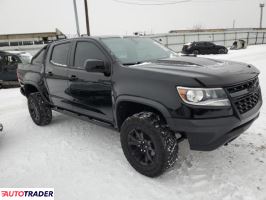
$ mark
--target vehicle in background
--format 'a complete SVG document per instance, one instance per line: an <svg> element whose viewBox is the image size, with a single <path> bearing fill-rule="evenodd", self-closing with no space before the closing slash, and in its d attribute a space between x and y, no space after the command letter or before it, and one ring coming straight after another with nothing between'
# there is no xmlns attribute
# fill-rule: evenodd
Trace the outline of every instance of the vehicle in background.
<svg viewBox="0 0 266 200"><path fill-rule="evenodd" d="M5 87L19 86L17 79L17 76L16 71L19 63L20 64L29 64L31 60L32 56L29 53L17 51L0 51L0 88Z"/></svg>
<svg viewBox="0 0 266 200"><path fill-rule="evenodd" d="M234 41L234 42L230 49L233 50L246 49L247 47L247 42L243 40L238 40Z"/></svg>
<svg viewBox="0 0 266 200"><path fill-rule="evenodd" d="M228 53L228 49L226 47L219 45L217 45L211 42L193 42L184 45L182 51L183 54L191 54L198 55L203 54L201 55L208 54L226 54Z"/></svg>
<svg viewBox="0 0 266 200"><path fill-rule="evenodd" d="M24 51L5 51L8 53L13 54L18 56L23 64L28 64L30 63L33 56L29 53Z"/></svg>

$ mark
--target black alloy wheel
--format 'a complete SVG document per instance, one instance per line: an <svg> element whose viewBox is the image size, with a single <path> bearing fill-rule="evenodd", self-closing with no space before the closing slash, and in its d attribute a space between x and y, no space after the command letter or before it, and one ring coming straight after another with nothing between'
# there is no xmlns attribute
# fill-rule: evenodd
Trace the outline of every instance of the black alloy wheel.
<svg viewBox="0 0 266 200"><path fill-rule="evenodd" d="M150 137L141 130L139 129L133 129L128 135L128 145L132 155L141 165L147 166L153 164L156 156L154 143Z"/></svg>

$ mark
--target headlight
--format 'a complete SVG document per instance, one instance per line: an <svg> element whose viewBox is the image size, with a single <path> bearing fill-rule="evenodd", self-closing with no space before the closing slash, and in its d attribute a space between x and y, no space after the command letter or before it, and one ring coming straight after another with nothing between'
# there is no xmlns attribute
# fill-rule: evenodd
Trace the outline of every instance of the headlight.
<svg viewBox="0 0 266 200"><path fill-rule="evenodd" d="M177 87L177 90L182 100L186 103L194 105L207 106L229 106L231 105L229 100L223 88L193 88L181 87Z"/></svg>

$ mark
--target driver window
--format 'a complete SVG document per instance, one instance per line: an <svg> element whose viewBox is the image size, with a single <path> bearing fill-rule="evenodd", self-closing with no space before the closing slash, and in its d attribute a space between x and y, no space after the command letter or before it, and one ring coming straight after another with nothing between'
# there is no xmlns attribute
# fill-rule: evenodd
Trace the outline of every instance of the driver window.
<svg viewBox="0 0 266 200"><path fill-rule="evenodd" d="M75 67L84 69L85 61L89 59L96 59L104 61L106 61L106 57L103 53L96 45L91 42L87 42L86 41L82 42L77 42L75 53L74 64Z"/></svg>

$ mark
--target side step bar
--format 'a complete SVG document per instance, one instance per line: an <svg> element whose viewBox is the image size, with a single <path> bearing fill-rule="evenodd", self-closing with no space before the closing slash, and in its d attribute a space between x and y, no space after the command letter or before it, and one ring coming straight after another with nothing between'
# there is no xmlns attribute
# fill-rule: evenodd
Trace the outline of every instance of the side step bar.
<svg viewBox="0 0 266 200"><path fill-rule="evenodd" d="M111 123L106 122L98 120L94 118L90 117L80 114L75 113L67 110L56 107L53 107L52 110L68 115L73 117L78 118L82 120L87 121L96 125L105 127L106 128L113 130L116 130L117 131Z"/></svg>

